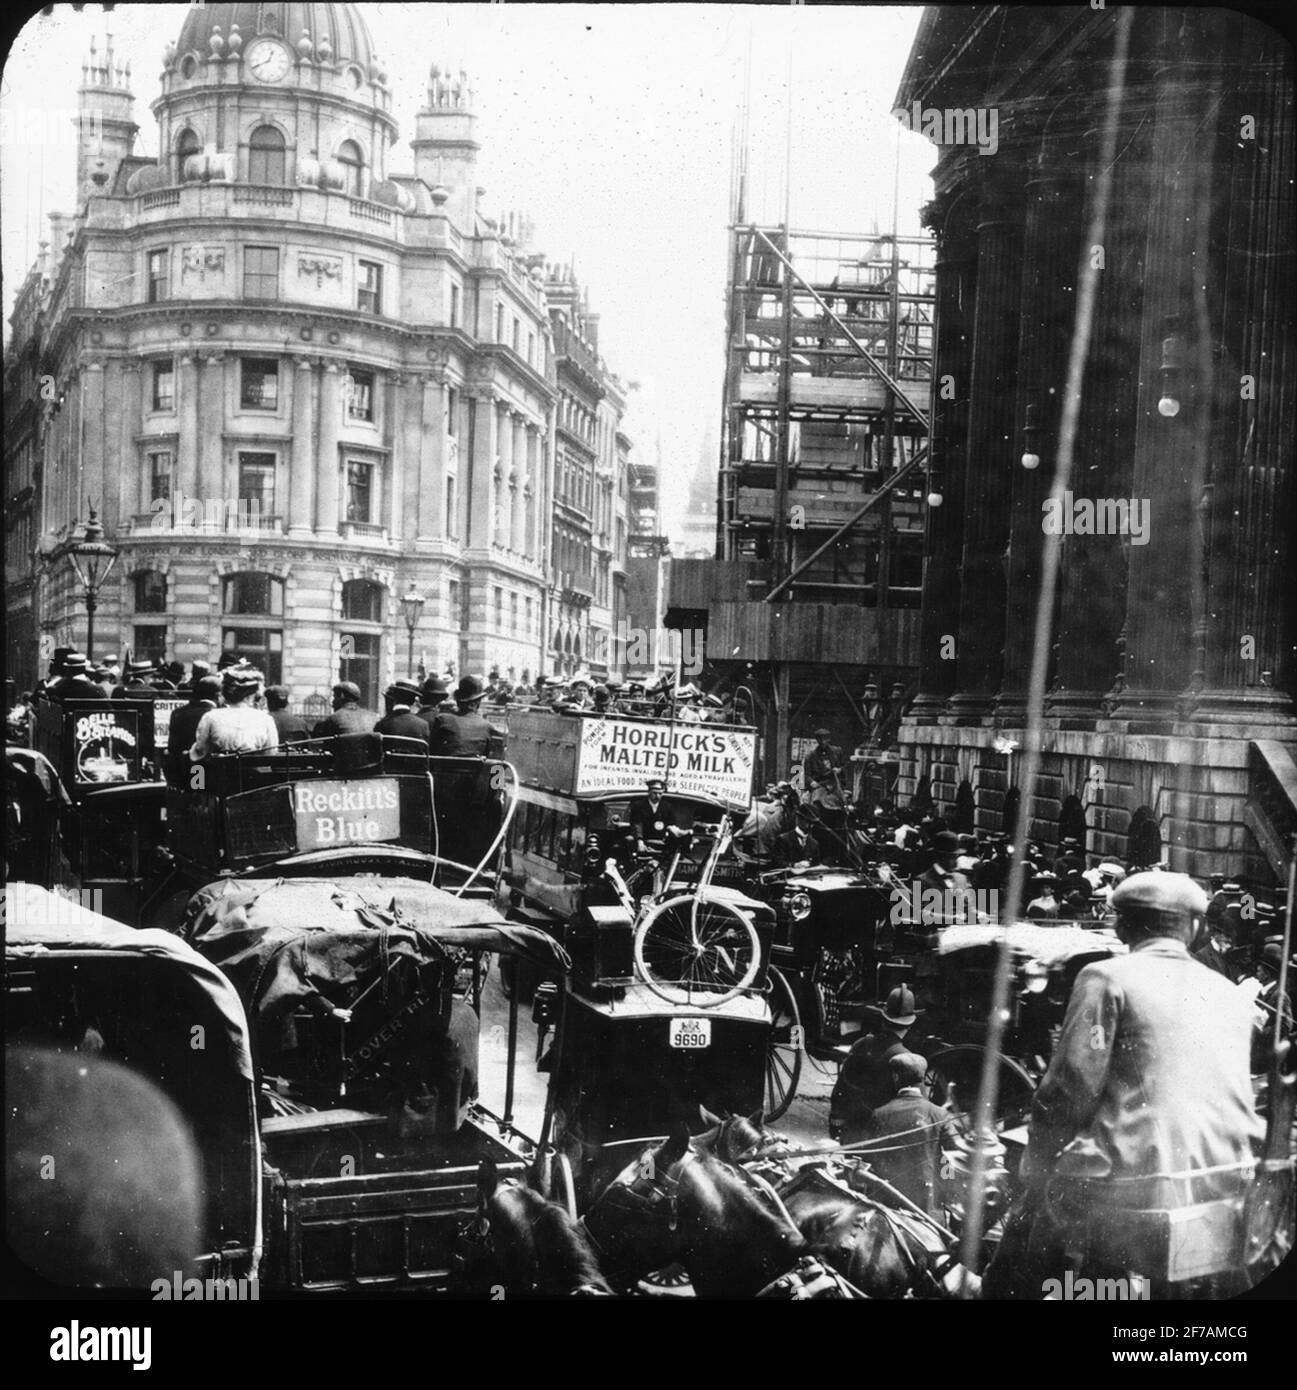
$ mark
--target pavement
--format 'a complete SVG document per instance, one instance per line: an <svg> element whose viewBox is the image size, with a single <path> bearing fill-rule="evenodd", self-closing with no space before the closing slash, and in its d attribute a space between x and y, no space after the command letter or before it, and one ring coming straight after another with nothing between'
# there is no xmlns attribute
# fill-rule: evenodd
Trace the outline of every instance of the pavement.
<svg viewBox="0 0 1297 1390"><path fill-rule="evenodd" d="M482 1103L494 1113L504 1118L508 1048L508 1002L500 988L498 962L493 964L483 993L479 1066L479 1080ZM837 1062L818 1060L804 1053L796 1099L774 1127L800 1147L828 1143L828 1111L831 1092L837 1076ZM512 1123L529 1137L537 1137L542 1127L549 1075L536 1072L536 1026L531 1019L531 1003L519 1007Z"/></svg>

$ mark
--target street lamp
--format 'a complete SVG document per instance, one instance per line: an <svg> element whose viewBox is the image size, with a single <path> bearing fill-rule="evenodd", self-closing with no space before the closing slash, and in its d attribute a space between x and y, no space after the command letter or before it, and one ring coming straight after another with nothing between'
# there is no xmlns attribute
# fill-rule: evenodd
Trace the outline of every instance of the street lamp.
<svg viewBox="0 0 1297 1390"><path fill-rule="evenodd" d="M105 541L103 528L98 520L95 508L91 504L83 538L67 546L67 553L84 592L87 615L86 654L91 661L95 660L94 643L94 617L97 607L99 592L114 567L118 557L118 551Z"/></svg>
<svg viewBox="0 0 1297 1390"><path fill-rule="evenodd" d="M426 600L411 583L410 588L399 600L408 635L408 671L412 677L414 671L414 637L420 614Z"/></svg>

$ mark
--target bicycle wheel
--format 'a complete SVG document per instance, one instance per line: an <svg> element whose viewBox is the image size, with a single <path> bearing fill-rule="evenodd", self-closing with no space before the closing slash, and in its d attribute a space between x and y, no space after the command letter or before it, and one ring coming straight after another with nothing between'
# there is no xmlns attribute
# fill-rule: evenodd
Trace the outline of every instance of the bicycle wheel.
<svg viewBox="0 0 1297 1390"><path fill-rule="evenodd" d="M752 984L761 963L760 942L750 920L737 908L727 903L687 895L666 900L650 910L635 930L634 957L638 973L652 991L667 1002L709 1008L728 1001Z"/></svg>

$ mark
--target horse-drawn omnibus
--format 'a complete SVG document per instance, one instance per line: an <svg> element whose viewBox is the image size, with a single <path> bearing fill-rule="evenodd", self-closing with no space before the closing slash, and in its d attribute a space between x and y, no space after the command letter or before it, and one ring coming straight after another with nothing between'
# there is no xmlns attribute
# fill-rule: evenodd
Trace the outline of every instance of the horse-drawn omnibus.
<svg viewBox="0 0 1297 1390"><path fill-rule="evenodd" d="M664 1133L682 1116L696 1117L699 1105L782 1114L793 1097L801 1061L800 1025L791 1000L769 969L774 917L770 907L733 886L744 872L730 852L733 825L749 804L756 735L749 728L580 712L522 710L511 713L508 757L518 775L520 804L508 837L500 878L500 905L512 919L541 926L564 942L573 959L573 971L557 996L547 990L536 1006L544 1024L554 1023L556 1036L550 1056L550 1118L556 1143L565 1144L579 1175L606 1146ZM642 799L652 778L666 784L645 843ZM523 994L535 983L518 979L507 984Z"/></svg>

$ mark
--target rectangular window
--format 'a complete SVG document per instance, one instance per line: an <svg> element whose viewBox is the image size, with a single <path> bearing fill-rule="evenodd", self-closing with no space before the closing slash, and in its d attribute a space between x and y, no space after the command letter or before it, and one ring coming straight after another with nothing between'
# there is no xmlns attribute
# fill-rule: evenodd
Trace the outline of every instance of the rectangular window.
<svg viewBox="0 0 1297 1390"><path fill-rule="evenodd" d="M461 605L460 582L451 578L448 582L447 597L447 615L449 622L457 626L461 626Z"/></svg>
<svg viewBox="0 0 1297 1390"><path fill-rule="evenodd" d="M457 389L448 386L446 401L446 431L448 436L452 438L458 437L458 419L459 399Z"/></svg>
<svg viewBox="0 0 1297 1390"><path fill-rule="evenodd" d="M148 458L150 482L150 501L169 500L172 494L173 454L169 451L149 452Z"/></svg>
<svg viewBox="0 0 1297 1390"><path fill-rule="evenodd" d="M242 659L264 673L268 685L282 682L282 645L283 635L281 630L264 628L224 628L222 632L222 651Z"/></svg>
<svg viewBox="0 0 1297 1390"><path fill-rule="evenodd" d="M496 331L495 336L497 341L503 342L504 338L504 309L503 305L496 305Z"/></svg>
<svg viewBox="0 0 1297 1390"><path fill-rule="evenodd" d="M449 318L450 326L455 327L459 326L461 307L461 292L458 285L452 285L450 293L450 313Z"/></svg>
<svg viewBox="0 0 1297 1390"><path fill-rule="evenodd" d="M361 690L361 707L372 710L378 707L378 680L381 638L379 634L344 632L341 636L340 680L354 682Z"/></svg>
<svg viewBox="0 0 1297 1390"><path fill-rule="evenodd" d="M272 453L240 452L238 456L238 497L240 513L258 516L268 516L274 513L274 491L276 456Z"/></svg>
<svg viewBox="0 0 1297 1390"><path fill-rule="evenodd" d="M351 368L345 383L345 390L348 418L372 422L374 418L374 372Z"/></svg>
<svg viewBox="0 0 1297 1390"><path fill-rule="evenodd" d="M511 593L509 602L510 610L510 631L516 633L518 629L519 611L519 597L517 593Z"/></svg>
<svg viewBox="0 0 1297 1390"><path fill-rule="evenodd" d="M275 410L278 406L279 363L277 359L243 358L241 365L241 404L243 408Z"/></svg>
<svg viewBox="0 0 1297 1390"><path fill-rule="evenodd" d="M528 339L527 360L529 365L536 367L536 339L534 333L528 332Z"/></svg>
<svg viewBox="0 0 1297 1390"><path fill-rule="evenodd" d="M156 570L142 570L134 574L134 605L136 613L162 613L166 611L167 584L166 575Z"/></svg>
<svg viewBox="0 0 1297 1390"><path fill-rule="evenodd" d="M244 250L244 274L243 287L244 297L251 299L271 300L279 298L279 248L250 246Z"/></svg>
<svg viewBox="0 0 1297 1390"><path fill-rule="evenodd" d="M452 539L458 539L458 524L456 486L456 479L454 475L448 475L445 480L445 527L448 537Z"/></svg>
<svg viewBox="0 0 1297 1390"><path fill-rule="evenodd" d="M377 315L382 313L382 284L383 268L379 264L360 260L358 267L357 307L361 311Z"/></svg>
<svg viewBox="0 0 1297 1390"><path fill-rule="evenodd" d="M167 630L165 624L135 625L133 629L133 656L136 661L148 660L160 665L166 662L166 638Z"/></svg>
<svg viewBox="0 0 1297 1390"><path fill-rule="evenodd" d="M148 252L148 303L164 302L169 296L169 249L163 248Z"/></svg>
<svg viewBox="0 0 1297 1390"><path fill-rule="evenodd" d="M350 461L346 465L347 494L346 499L346 520L350 522L370 523L373 519L372 514L374 499L374 464Z"/></svg>
<svg viewBox="0 0 1297 1390"><path fill-rule="evenodd" d="M493 588L493 609L495 630L500 631L503 624L503 589L497 586Z"/></svg>
<svg viewBox="0 0 1297 1390"><path fill-rule="evenodd" d="M513 317L511 346L515 353L520 352L521 336L521 323L517 316Z"/></svg>
<svg viewBox="0 0 1297 1390"><path fill-rule="evenodd" d="M154 362L153 372L152 408L156 411L173 411L175 407L174 382L174 364L171 360Z"/></svg>

